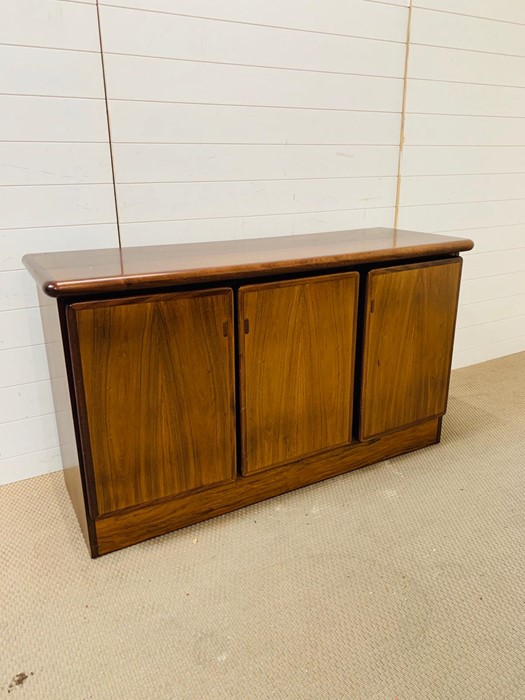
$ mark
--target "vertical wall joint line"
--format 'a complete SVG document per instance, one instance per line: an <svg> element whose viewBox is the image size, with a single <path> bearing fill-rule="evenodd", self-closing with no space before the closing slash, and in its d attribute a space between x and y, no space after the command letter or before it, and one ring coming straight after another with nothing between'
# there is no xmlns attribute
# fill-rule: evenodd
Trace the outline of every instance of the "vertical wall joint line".
<svg viewBox="0 0 525 700"><path fill-rule="evenodd" d="M402 156L403 152L405 135L405 124L406 104L409 60L410 46L411 21L412 17L412 0L410 0L408 11L404 70L402 102L401 119L399 145L397 172L395 207L394 224L394 230L397 231L399 214L401 187Z"/></svg>
<svg viewBox="0 0 525 700"><path fill-rule="evenodd" d="M99 41L101 61L105 105L108 135L110 160L114 199L118 242L119 249L122 250L119 213L115 177L114 159L113 154L111 127L110 121L105 66L103 45L100 15L99 0L97 0L96 5L98 30L99 34Z"/></svg>

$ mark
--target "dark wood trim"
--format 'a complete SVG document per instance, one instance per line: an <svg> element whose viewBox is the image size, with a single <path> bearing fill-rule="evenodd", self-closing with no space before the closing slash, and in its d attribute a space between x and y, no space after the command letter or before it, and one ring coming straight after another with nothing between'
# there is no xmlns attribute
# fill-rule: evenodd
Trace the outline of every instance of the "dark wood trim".
<svg viewBox="0 0 525 700"><path fill-rule="evenodd" d="M439 443L441 440L442 425L443 421L443 416L441 416L438 421L438 425L437 438L436 443Z"/></svg>
<svg viewBox="0 0 525 700"><path fill-rule="evenodd" d="M62 300L51 299L38 290L46 350L51 377L51 384L56 406L62 406L57 416L57 425L62 459L64 480L83 535L93 557L98 556L94 520L90 517L86 495L85 471L80 441L79 421L73 382L71 358L69 352L68 330L65 315L65 306ZM67 403L63 405L64 397L61 390L61 383L67 381Z"/></svg>
<svg viewBox="0 0 525 700"><path fill-rule="evenodd" d="M89 488L84 461L84 455L80 448L81 442L81 420L76 399L74 379L73 360L70 350L66 306L62 300L58 300L58 308L61 328L63 349L68 380L69 396L76 439L79 465L78 470L74 469L69 475L66 467L64 471L64 478L80 523L86 522L88 544L92 558L99 555L98 550L95 523L94 518L90 515L88 496ZM80 484L81 494L77 493ZM76 492L73 498L72 491ZM83 516L81 511L83 505Z"/></svg>
<svg viewBox="0 0 525 700"><path fill-rule="evenodd" d="M409 263L401 265L395 265L371 269L368 276L373 277L417 269L424 269L430 267L435 267L455 264L462 263L462 258L458 256L422 262Z"/></svg>
<svg viewBox="0 0 525 700"><path fill-rule="evenodd" d="M289 491L404 453L437 443L439 419L435 419L411 428L402 430L368 443L357 443L287 465L241 477L234 482L193 494L180 496L171 500L108 516L96 521L98 545L98 554L101 555L180 528L218 516Z"/></svg>
<svg viewBox="0 0 525 700"><path fill-rule="evenodd" d="M239 292L246 293L279 287L295 286L320 282L335 281L339 279L345 279L350 276L359 277L358 271L348 271L317 275L313 276L299 277L294 277L282 280L272 280L267 282L263 282L251 284L245 284L239 287Z"/></svg>
<svg viewBox="0 0 525 700"><path fill-rule="evenodd" d="M343 268L365 263L380 263L402 259L452 255L473 248L473 242L467 239L382 228L376 228L282 237L161 246L25 255L23 262L44 292L50 296L69 296L89 294L103 294L190 284L214 283L218 281L254 278L271 275Z"/></svg>
<svg viewBox="0 0 525 700"><path fill-rule="evenodd" d="M460 273L455 306L452 339L448 364L448 372L445 399L445 408L441 418L444 416L448 408L449 393L451 376L452 364L457 322L457 318L459 305L459 299L461 288L461 283L463 268L463 258L459 255L456 259L460 265ZM439 435L441 435L441 423L440 425Z"/></svg>
<svg viewBox="0 0 525 700"><path fill-rule="evenodd" d="M217 288L207 288L196 290L183 290L165 291L161 293L149 293L133 296L117 297L113 297L106 299L96 299L83 301L73 302L68 305L69 309L81 310L96 307L100 308L106 307L139 304L144 303L160 302L170 300L175 295L179 298L193 298L201 296L218 296L231 294L232 290L230 286Z"/></svg>
<svg viewBox="0 0 525 700"><path fill-rule="evenodd" d="M72 306L67 306L65 310L65 316L68 332L67 342L71 363L71 377L70 384L76 400L79 442L83 456L83 468L87 516L94 519L98 517L98 509L91 446L91 442L84 391L82 364L75 311Z"/></svg>

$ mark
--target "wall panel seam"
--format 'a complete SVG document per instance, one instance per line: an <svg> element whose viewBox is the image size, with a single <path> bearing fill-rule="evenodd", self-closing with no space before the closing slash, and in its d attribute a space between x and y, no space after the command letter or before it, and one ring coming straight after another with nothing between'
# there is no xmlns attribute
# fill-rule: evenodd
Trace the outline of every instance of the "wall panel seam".
<svg viewBox="0 0 525 700"><path fill-rule="evenodd" d="M525 222L517 222L519 223L496 225L492 224L487 226L463 227L456 229L440 229L440 232L445 233L454 233L464 231L483 230L487 229L500 228L509 228L521 226L525 226Z"/></svg>
<svg viewBox="0 0 525 700"><path fill-rule="evenodd" d="M26 183L6 184L0 183L0 189L7 188L17 188L24 187L28 188L43 187L66 187L89 186L99 186L112 185L114 181L96 182L86 181L88 182L77 182L73 183L63 182L35 183ZM369 175L364 177L370 177Z"/></svg>
<svg viewBox="0 0 525 700"><path fill-rule="evenodd" d="M11 419L3 421L0 425L11 425L15 423L18 423L38 418L42 418L47 416L56 415L56 411L51 411L53 412L41 413L35 414L30 416L26 416L22 418ZM14 386L19 386L18 384ZM15 456L19 456L18 454Z"/></svg>
<svg viewBox="0 0 525 700"><path fill-rule="evenodd" d="M516 319L525 317L525 314L512 314L514 315L492 319L488 321L484 321L477 323L466 325L458 325L458 330L466 330L472 328L483 326L490 325L494 323L498 323L503 321L507 321L512 319ZM482 304L486 304L494 300L491 299L478 303Z"/></svg>
<svg viewBox="0 0 525 700"><path fill-rule="evenodd" d="M432 8L425 6L416 5L413 7L419 11L428 12L434 12L444 14L467 17L481 20L491 22L497 22L499 23L525 27L525 23L518 22L510 20L499 19L494 17L487 17L468 14L467 13L455 12L453 10L449 10L438 8Z"/></svg>
<svg viewBox="0 0 525 700"><path fill-rule="evenodd" d="M525 201L525 198L521 197L519 198L497 199L484 199L464 201L440 202L424 202L420 204L405 204L400 206L400 208L405 209L419 207L453 206L469 204L481 204L499 202L506 202Z"/></svg>
<svg viewBox="0 0 525 700"><path fill-rule="evenodd" d="M378 173L373 175L360 175L313 177L296 177L284 178L280 177L270 178L221 179L193 180L165 180L125 181L117 180L116 185L164 185L179 184L188 185L229 183L229 184L257 182L291 182L316 181L336 180L391 179L396 177L396 173L388 173L382 174ZM22 187L28 185L9 185L8 187ZM520 173L510 173L513 175L520 175ZM57 186L55 185L46 185L49 186Z"/></svg>
<svg viewBox="0 0 525 700"><path fill-rule="evenodd" d="M91 49L84 49L68 47L61 47L50 45L42 46L44 45L37 45L21 43L0 42L0 46L4 46L20 48L25 48L41 50L64 51L69 51L79 53L98 54L99 52L95 50Z"/></svg>
<svg viewBox="0 0 525 700"><path fill-rule="evenodd" d="M112 221L108 222L79 223L59 224L53 224L29 226L18 226L0 227L0 231L28 231L42 229L67 228L75 228L87 226L97 226L114 225L116 221Z"/></svg>
<svg viewBox="0 0 525 700"><path fill-rule="evenodd" d="M461 308L462 307L478 304L484 304L489 303L493 301L498 301L524 295L525 294L521 292L519 292L514 294L497 297L491 297L487 299L483 299L470 302L465 302L461 304ZM485 322L489 324L489 321Z"/></svg>
<svg viewBox="0 0 525 700"><path fill-rule="evenodd" d="M463 286L467 282L471 282L476 280L480 280L489 279L495 277L500 277L507 276L510 274L516 274L525 273L525 268L520 270L512 270L510 273L508 272L480 276L478 277L463 277L462 282Z"/></svg>
<svg viewBox="0 0 525 700"><path fill-rule="evenodd" d="M321 143L307 142L266 142L239 142L223 141L217 142L201 141L197 142L187 141L183 142L169 141L112 141L116 145L152 145L203 146L249 146L264 147L269 146L274 147L278 146L287 148L296 146L303 147L313 146L317 147L322 146L329 148L334 147L360 146L367 147L385 147L390 148L398 146L397 142L376 144L372 143L338 142L325 142ZM68 143L66 142L50 142L53 143Z"/></svg>
<svg viewBox="0 0 525 700"><path fill-rule="evenodd" d="M288 105L277 105L238 103L208 102L201 102L178 100L158 100L140 98L138 99L110 97L109 102L120 102L158 104L173 104L199 106L210 106L215 107L219 106L241 108L247 108L293 110L322 111L335 112L349 112L398 115L401 113L395 110L378 110L350 108L344 108L312 107ZM393 78L382 78L382 80L390 80ZM104 98L91 98L101 100ZM369 78L374 76L365 76Z"/></svg>
<svg viewBox="0 0 525 700"><path fill-rule="evenodd" d="M479 119L506 119L521 120L525 119L525 113L523 116L517 115L500 115L463 113L459 112L454 113L446 112L423 112L407 111L406 115L422 116L426 117L429 116L452 117ZM507 144L490 144L488 145L496 146L509 145ZM412 145L427 145L425 144L409 144ZM440 144L441 146L446 144ZM477 145L475 144L469 144L472 145ZM481 145L485 144L477 144Z"/></svg>
<svg viewBox="0 0 525 700"><path fill-rule="evenodd" d="M112 179L113 192L114 202L118 244L119 249L122 250L118 201L116 188L114 163L110 119L105 66L100 15L99 0L96 0L97 23L98 29L100 52L104 97L108 135L108 142Z"/></svg>
<svg viewBox="0 0 525 700"><path fill-rule="evenodd" d="M105 97L99 97L79 95L58 95L46 94L26 93L22 93L0 92L0 96L13 97L22 97L41 98L81 100L85 100L103 102Z"/></svg>
<svg viewBox="0 0 525 700"><path fill-rule="evenodd" d="M524 90L525 85L517 85L493 83L470 81L466 81L434 78L410 77L409 80L413 81L431 83L446 83L454 85L466 85L487 87L494 88L499 88L513 90ZM388 76L367 76L370 77L390 77Z"/></svg>
<svg viewBox="0 0 525 700"><path fill-rule="evenodd" d="M123 52L106 51L105 55L126 57L187 63L192 63L250 68L270 70L298 72L327 74L351 76L369 78L383 78L395 80L403 80L402 76L352 72L310 68L247 63L217 60L211 60L165 56L145 54L139 54Z"/></svg>
<svg viewBox="0 0 525 700"><path fill-rule="evenodd" d="M402 159L405 137L406 106L408 83L408 74L410 46L411 21L412 15L412 0L410 0L408 9L406 41L404 71L403 84L402 105L399 144L397 172L397 178L394 211L394 231L397 231L399 216L399 211L401 192L401 181Z"/></svg>
<svg viewBox="0 0 525 700"><path fill-rule="evenodd" d="M525 58L525 55L502 53L497 51L493 51L478 49L456 46L450 46L438 44L428 44L428 43L412 41L412 45L425 47L442 49L454 51L460 51L472 53L480 53L487 56L494 55L512 58Z"/></svg>
<svg viewBox="0 0 525 700"><path fill-rule="evenodd" d="M369 39L375 41L380 41L389 43L402 44L406 42L392 39L385 39L360 35L337 33L339 32L331 32L302 28L245 21L222 18L201 16L202 15L193 15L185 13L180 13L141 8L132 8L103 2L99 4L104 7L111 7L116 9L166 15L173 16L177 16L210 21L244 25L300 32L359 39ZM98 5L100 0L96 0Z"/></svg>
<svg viewBox="0 0 525 700"><path fill-rule="evenodd" d="M256 218L267 217L292 216L297 216L350 211L369 211L370 207L358 207L339 209L288 212L274 212L266 214L243 214L231 216L192 217L187 217L176 219L146 220L123 221L121 225L134 224L164 223L184 221L206 221L213 220L236 219ZM392 209L394 205L384 205L382 206L374 206L373 209Z"/></svg>
<svg viewBox="0 0 525 700"><path fill-rule="evenodd" d="M0 458L0 463L10 461L19 457L24 457L30 455L39 454L39 453L55 451L60 450L58 445L54 447L45 448L40 450L36 450L29 452L21 453L10 457ZM72 2L76 2L79 0L59 0L62 1ZM88 4L87 2L82 4Z"/></svg>

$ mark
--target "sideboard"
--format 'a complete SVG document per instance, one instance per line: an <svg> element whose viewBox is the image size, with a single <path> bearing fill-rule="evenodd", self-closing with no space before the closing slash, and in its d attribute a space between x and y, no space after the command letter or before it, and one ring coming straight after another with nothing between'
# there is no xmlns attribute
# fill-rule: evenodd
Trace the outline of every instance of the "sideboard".
<svg viewBox="0 0 525 700"><path fill-rule="evenodd" d="M442 417L446 409L462 261L459 253L473 248L470 239L378 228L271 238L26 255L23 262L37 281L66 485L91 553L95 557L371 463L439 442Z"/></svg>

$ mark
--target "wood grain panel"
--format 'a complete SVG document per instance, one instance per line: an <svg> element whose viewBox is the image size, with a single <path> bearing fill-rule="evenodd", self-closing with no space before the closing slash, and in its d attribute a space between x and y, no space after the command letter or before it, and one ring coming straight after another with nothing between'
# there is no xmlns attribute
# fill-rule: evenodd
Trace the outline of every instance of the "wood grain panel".
<svg viewBox="0 0 525 700"><path fill-rule="evenodd" d="M454 259L373 270L369 274L367 284L363 362L363 380L361 396L360 439L365 440L386 432L443 414L446 406L462 259Z"/></svg>
<svg viewBox="0 0 525 700"><path fill-rule="evenodd" d="M314 456L304 460L247 476L236 481L202 492L185 495L156 504L126 511L96 520L96 529L99 555L211 518L266 499L366 465L439 442L440 419L435 419L379 438L370 443L356 443Z"/></svg>
<svg viewBox="0 0 525 700"><path fill-rule="evenodd" d="M60 301L50 298L39 290L38 294L50 376L55 409L56 424L60 447L60 458L65 483L82 532L92 555L96 554L96 536L93 519L89 516L86 481L82 451L78 442L78 410L75 400L67 336L67 323L65 317L65 305Z"/></svg>
<svg viewBox="0 0 525 700"><path fill-rule="evenodd" d="M233 479L235 470L233 343L233 311L232 292L229 288L203 291L72 304L67 311L73 337L73 352L81 366L81 377L76 376L77 396L87 419L82 438L94 477L96 492L96 510L101 514Z"/></svg>
<svg viewBox="0 0 525 700"><path fill-rule="evenodd" d="M351 272L341 274L243 287L239 291L239 327L243 473L250 473L295 460L303 456L350 442L351 436L354 351L359 273Z"/></svg>

